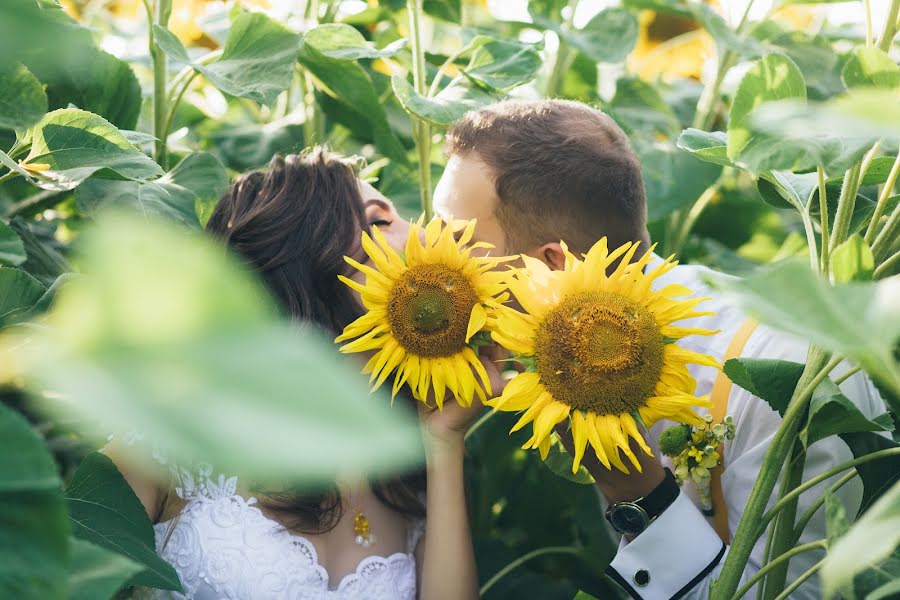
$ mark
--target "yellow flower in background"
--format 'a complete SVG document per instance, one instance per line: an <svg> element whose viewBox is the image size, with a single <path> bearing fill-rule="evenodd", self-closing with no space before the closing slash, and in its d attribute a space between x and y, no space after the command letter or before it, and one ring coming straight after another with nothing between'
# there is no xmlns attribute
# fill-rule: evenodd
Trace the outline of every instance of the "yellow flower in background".
<svg viewBox="0 0 900 600"><path fill-rule="evenodd" d="M639 14L639 35L634 49L628 58L628 68L646 80L687 78L700 79L705 61L715 55L715 44L711 36L694 19L651 10L642 10Z"/></svg>
<svg viewBox="0 0 900 600"><path fill-rule="evenodd" d="M214 3L225 4L220 0L172 0L172 11L168 26L170 30L186 44L190 45L196 42L203 42L195 45L214 47L215 43L207 37L199 24L200 18L206 10L206 5ZM142 0L110 0L104 4L104 9L109 13L117 17L127 19L134 19L145 18L145 9ZM74 18L79 19L83 16L84 8L91 0L62 0L61 5L68 14ZM270 0L238 0L238 3L248 8L266 9L270 8Z"/></svg>
<svg viewBox="0 0 900 600"><path fill-rule="evenodd" d="M470 406L476 393L483 401L491 391L488 376L475 351L469 344L475 334L484 330L491 331L495 321L494 313L506 298L505 274L491 271L506 258L474 257L471 250L493 247L484 243L469 244L474 231L475 221L446 224L436 217L423 228L421 220L411 226L404 257L393 250L376 226L372 237L362 233L362 246L375 268L346 257L347 262L366 275L365 285L340 275L341 281L360 292L367 313L346 327L336 342L354 340L341 347L342 352L377 351L362 370L370 375L373 391L381 386L391 373L395 372L392 393L396 394L405 383L409 385L415 397L424 402L432 389L438 406L442 408L445 391L449 390L460 405Z"/></svg>
<svg viewBox="0 0 900 600"><path fill-rule="evenodd" d="M711 335L712 330L674 326L675 321L711 313L694 310L706 298L687 298L692 290L680 285L668 285L659 290L650 289L652 282L678 264L669 257L644 274L644 270L653 259L652 248L632 264L638 245L629 243L610 252L604 237L580 260L566 250L565 271L552 271L541 261L523 256L527 267L508 276L509 289L526 312L502 307L491 337L534 368L511 379L501 396L487 403L502 411L525 411L511 431L517 431L532 422L533 434L523 448L538 448L544 458L549 450L551 433L556 425L570 417L575 453L572 472L577 472L588 443L604 466L630 472L619 454L621 450L639 472L641 467L628 442L631 437L647 452L651 452L638 428L637 417L648 427L662 418L697 426L705 422L692 408L710 405L708 397L694 397L696 382L687 369L688 363L718 367L716 359L678 346L677 341L689 335ZM619 259L619 265L609 276L606 270Z"/></svg>

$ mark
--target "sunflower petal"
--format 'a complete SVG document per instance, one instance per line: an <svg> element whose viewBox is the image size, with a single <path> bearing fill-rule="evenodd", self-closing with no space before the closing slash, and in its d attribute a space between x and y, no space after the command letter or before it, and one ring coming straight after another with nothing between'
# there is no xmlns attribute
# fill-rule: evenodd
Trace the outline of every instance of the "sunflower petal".
<svg viewBox="0 0 900 600"><path fill-rule="evenodd" d="M487 313L484 308L480 303L476 303L472 309L468 325L465 341L468 343L472 336L483 328L487 320Z"/></svg>

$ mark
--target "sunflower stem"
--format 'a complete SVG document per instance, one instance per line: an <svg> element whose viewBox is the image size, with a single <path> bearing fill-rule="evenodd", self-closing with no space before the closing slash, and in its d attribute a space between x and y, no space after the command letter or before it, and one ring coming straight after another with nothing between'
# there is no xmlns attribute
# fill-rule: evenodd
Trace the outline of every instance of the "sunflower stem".
<svg viewBox="0 0 900 600"><path fill-rule="evenodd" d="M578 548L573 546L549 546L534 550L523 555L509 563L501 569L484 584L479 591L480 596L484 596L498 581L523 564L539 556L550 554L567 554L578 555L582 551Z"/></svg>
<svg viewBox="0 0 900 600"><path fill-rule="evenodd" d="M801 536L803 531L808 523L818 510L824 503L827 496L833 493L858 476L858 472L853 468L827 489L826 492L817 498L797 521L795 526L793 546L795 545Z"/></svg>
<svg viewBox="0 0 900 600"><path fill-rule="evenodd" d="M468 430L464 435L464 440L467 441L474 433L476 431L494 416L498 412L495 410L489 410L479 417Z"/></svg>
<svg viewBox="0 0 900 600"><path fill-rule="evenodd" d="M785 503L779 515L778 525L774 531L774 538L771 549L771 556L780 557L794 546L794 535L796 519L798 496L794 496L791 500ZM782 498L801 484L806 457L806 451L802 444L799 440L795 440L788 465L783 474L784 483L778 496ZM778 567L772 569L763 584L765 589L764 598L773 599L784 588L789 564L787 560L780 563Z"/></svg>
<svg viewBox="0 0 900 600"><path fill-rule="evenodd" d="M751 552L760 535L761 520L783 465L815 387L841 362L839 358L830 359L826 351L811 347L806 365L786 410L781 424L775 434L763 460L759 474L754 484L718 579L711 585L710 600L726 600L734 598Z"/></svg>
<svg viewBox="0 0 900 600"><path fill-rule="evenodd" d="M878 42L877 47L887 53L891 47L895 36L900 25L900 0L893 0L888 10L883 30Z"/></svg>
<svg viewBox="0 0 900 600"><path fill-rule="evenodd" d="M894 186L900 173L900 153L898 153L878 198L875 209L872 216L865 235L865 241L871 245L874 241L877 233L880 222L886 208L887 202L891 195Z"/></svg>
<svg viewBox="0 0 900 600"><path fill-rule="evenodd" d="M821 247L820 271L827 275L829 272L829 231L827 199L827 193L824 169L820 164L817 168L819 191L820 215Z"/></svg>
<svg viewBox="0 0 900 600"><path fill-rule="evenodd" d="M413 132L418 158L418 167L421 207L427 222L431 219L433 212L432 204L431 171L430 161L431 153L431 128L427 123L411 114ZM426 82L427 74L421 37L421 16L423 11L422 0L407 0L407 9L409 16L410 28L410 44L413 60L413 80L416 93L422 96L427 96Z"/></svg>

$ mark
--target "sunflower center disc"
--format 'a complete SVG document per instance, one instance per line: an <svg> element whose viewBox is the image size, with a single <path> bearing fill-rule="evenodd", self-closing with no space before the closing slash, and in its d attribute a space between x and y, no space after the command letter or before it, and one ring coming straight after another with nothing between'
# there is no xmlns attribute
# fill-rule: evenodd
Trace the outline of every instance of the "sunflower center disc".
<svg viewBox="0 0 900 600"><path fill-rule="evenodd" d="M640 304L619 294L608 292L586 292L567 298L549 313L538 328L535 353L538 372L543 383L556 399L576 408L598 414L616 414L629 413L644 405L647 398L653 396L663 365L664 341L652 314Z"/></svg>
<svg viewBox="0 0 900 600"><path fill-rule="evenodd" d="M420 356L429 357L451 356L461 351L466 343L465 338L472 309L478 301L478 297L468 278L461 273L442 264L425 264L412 266L401 276L392 289L388 305L388 319L394 336L407 351Z"/></svg>

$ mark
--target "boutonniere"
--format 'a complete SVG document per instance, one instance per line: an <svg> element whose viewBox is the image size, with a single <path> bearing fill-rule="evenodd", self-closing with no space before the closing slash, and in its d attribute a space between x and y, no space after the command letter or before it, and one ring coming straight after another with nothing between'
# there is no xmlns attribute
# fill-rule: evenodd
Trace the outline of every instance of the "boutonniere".
<svg viewBox="0 0 900 600"><path fill-rule="evenodd" d="M663 454L672 458L675 468L674 473L679 486L691 479L696 486L703 511L710 514L712 510L712 502L710 488L711 470L720 463L720 455L717 449L726 440L732 440L735 435L735 425L731 416L726 416L722 422L714 425L712 417L707 415L703 426L695 427L681 424L672 426L663 431L659 442L660 450Z"/></svg>

